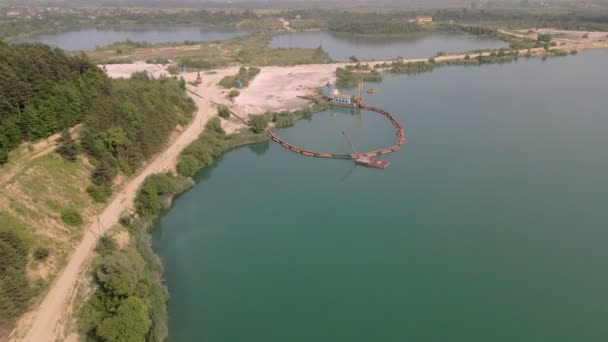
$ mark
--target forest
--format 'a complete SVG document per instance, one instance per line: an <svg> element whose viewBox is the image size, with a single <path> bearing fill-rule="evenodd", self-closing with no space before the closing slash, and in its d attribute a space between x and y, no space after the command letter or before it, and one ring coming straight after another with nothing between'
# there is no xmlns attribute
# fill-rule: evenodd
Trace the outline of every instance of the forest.
<svg viewBox="0 0 608 342"><path fill-rule="evenodd" d="M91 173L91 184L87 191L95 201L104 201L111 195L113 182L118 173L130 176L146 160L161 149L177 125L188 123L195 108L194 102L185 94L185 81L174 78L151 79L146 73L135 74L131 79L111 80L84 56L69 56L60 50L40 44L11 44L0 42L0 163L7 163L11 150L21 143L35 141L61 132L56 152L68 162L74 162L79 158L86 158L94 167ZM0 226L0 322L8 324L26 310L35 291L27 276L27 266L30 260L45 259L49 253L48 249L30 249L27 235L18 230ZM113 299L143 289L142 300L132 299L121 307L112 305L110 312L127 315L145 313L153 321L152 302L147 298L159 291L154 283L159 277L151 278L146 270L148 262L144 267L133 258L127 260L134 265L126 265L123 257L107 255L107 265L97 269L98 283L112 290ZM136 284L135 288L117 288L111 287L127 280L107 272L122 267L128 267L130 278L145 277L146 288ZM82 225L82 217L75 210L62 210L61 219L67 224ZM105 340L112 340L111 333L119 322L116 318L104 323L107 328L99 328L99 332ZM147 320L142 318L140 327L128 327L133 333L150 330ZM68 129L81 124L79 139L74 139Z"/></svg>
<svg viewBox="0 0 608 342"><path fill-rule="evenodd" d="M608 30L608 9L604 8L589 9L560 7L546 8L534 8L520 5L501 7L484 6L472 3L468 6L443 8L419 8L415 9L401 8L388 8L381 10L374 8L361 8L351 11L323 9L305 9L282 12L282 16L292 19L296 24L300 21L309 21L315 23L316 28L326 29L343 32L373 34L375 33L390 34L409 33L432 29L434 25L410 25L409 20L421 15L432 15L434 22L493 27L514 28L552 27L563 29L590 30Z"/></svg>
<svg viewBox="0 0 608 342"><path fill-rule="evenodd" d="M137 74L127 80L110 80L84 56L69 57L59 49L54 49L42 44L9 44L0 42L0 165L8 162L8 153L22 142L44 138L83 122L81 145L95 167L92 177L93 184L88 191L97 201L104 201L111 193L111 183L119 170L129 175L146 159L159 150L177 124L186 124L195 108L191 99L185 95L185 82L169 78L154 80L143 74Z"/></svg>
<svg viewBox="0 0 608 342"><path fill-rule="evenodd" d="M29 141L47 137L65 128L69 128L82 121L96 98L107 96L111 87L110 83L99 69L82 56L70 57L60 50L51 48L42 44L24 44L16 45L0 42L0 165L8 162L8 152L24 141Z"/></svg>

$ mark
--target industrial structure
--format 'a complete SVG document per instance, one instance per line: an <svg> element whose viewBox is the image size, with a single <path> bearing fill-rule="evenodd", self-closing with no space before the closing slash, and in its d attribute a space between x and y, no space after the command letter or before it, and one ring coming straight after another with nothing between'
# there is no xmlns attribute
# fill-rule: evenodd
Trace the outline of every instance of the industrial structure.
<svg viewBox="0 0 608 342"><path fill-rule="evenodd" d="M426 24L431 23L433 22L433 18L430 16L417 16L415 19L415 23L418 24Z"/></svg>
<svg viewBox="0 0 608 342"><path fill-rule="evenodd" d="M333 90L329 97L322 97L328 101L333 105L351 107L362 107L362 99L363 81L361 78L358 83L358 91L357 95L353 95L340 93L337 89Z"/></svg>
<svg viewBox="0 0 608 342"><path fill-rule="evenodd" d="M390 162L386 160L377 160L377 156L394 152L400 149L405 142L405 138L404 129L398 121L389 113L381 109L363 104L361 96L362 86L362 81L359 82L359 92L358 96L342 94L335 94L329 97L325 96L319 98L325 101L330 105L353 107L359 108L375 112L382 115L391 121L396 130L397 141L394 145L388 148L366 152L358 152L344 133L344 135L348 141L351 148L352 153L348 154L331 153L310 151L292 145L280 138L270 131L267 132L272 141L276 142L287 149L295 153L320 158L351 159L358 165L375 168L383 169L389 166ZM310 100L319 100L318 96L300 96L300 98ZM349 101L347 105L336 99L346 99L343 101Z"/></svg>

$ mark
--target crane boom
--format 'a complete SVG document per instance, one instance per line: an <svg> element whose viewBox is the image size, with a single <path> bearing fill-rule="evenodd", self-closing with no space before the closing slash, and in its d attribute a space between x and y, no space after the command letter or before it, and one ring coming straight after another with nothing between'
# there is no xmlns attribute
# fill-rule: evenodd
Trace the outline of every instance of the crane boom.
<svg viewBox="0 0 608 342"><path fill-rule="evenodd" d="M356 149L351 141L345 133L346 132L342 131L343 136L344 136L348 143L354 155L355 154L359 154L359 153Z"/></svg>

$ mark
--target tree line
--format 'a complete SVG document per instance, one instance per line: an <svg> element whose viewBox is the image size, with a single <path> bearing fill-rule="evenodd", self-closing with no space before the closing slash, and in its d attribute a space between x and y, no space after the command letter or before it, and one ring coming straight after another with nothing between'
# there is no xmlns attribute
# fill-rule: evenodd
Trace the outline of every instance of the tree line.
<svg viewBox="0 0 608 342"><path fill-rule="evenodd" d="M26 267L28 260L29 249L25 242L16 233L11 230L4 230L0 226L0 328L2 328L3 322L12 322L13 319L23 313L27 307L32 291L26 275Z"/></svg>
<svg viewBox="0 0 608 342"><path fill-rule="evenodd" d="M111 184L118 172L130 175L147 159L160 150L177 124L186 124L195 108L193 101L185 94L185 81L172 78L153 79L144 73L135 74L129 79L111 80L84 56L69 56L59 49L54 49L42 44L9 44L0 42L0 164L8 162L8 153L22 142L44 138L84 122L81 134L81 146L74 143L64 131L58 151L69 160L75 160L77 152L82 149L95 167L91 177L93 185L87 190L96 201L104 201L111 193Z"/></svg>
<svg viewBox="0 0 608 342"><path fill-rule="evenodd" d="M83 56L67 56L63 51L40 44L8 44L0 41L0 164L8 162L8 152L24 141L28 141L47 137L63 129L68 128L82 121L96 99L108 93L111 87L110 83L100 70Z"/></svg>
<svg viewBox="0 0 608 342"><path fill-rule="evenodd" d="M111 184L119 171L129 176L146 160L161 150L177 124L187 124L195 108L193 101L185 93L185 81L172 78L153 79L144 73L133 74L130 79L121 79L112 81L108 96L96 99L90 113L84 121L81 140L82 147L95 165L92 175L92 184L87 190L96 201L104 201L111 193Z"/></svg>

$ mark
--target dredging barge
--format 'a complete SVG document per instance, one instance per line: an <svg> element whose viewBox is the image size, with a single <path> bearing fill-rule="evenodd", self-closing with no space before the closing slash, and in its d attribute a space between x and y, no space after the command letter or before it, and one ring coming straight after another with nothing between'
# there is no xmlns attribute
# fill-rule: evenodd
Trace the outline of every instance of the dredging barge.
<svg viewBox="0 0 608 342"><path fill-rule="evenodd" d="M405 142L404 128L391 114L381 109L371 106L362 103L361 96L362 83L360 81L359 88L359 96L351 96L334 93L334 97L322 96L299 96L299 98L310 100L318 100L326 102L329 106L337 106L355 108L359 108L375 112L384 116L392 123L396 130L396 136L397 140L395 144L388 148L361 153L357 152L351 144L351 149L353 153L345 154L318 152L303 149L292 145L278 137L273 133L268 131L269 136L272 141L276 142L285 148L295 153L318 158L351 159L358 165L374 168L384 169L390 165L389 160L380 160L375 157L395 152L400 149Z"/></svg>

